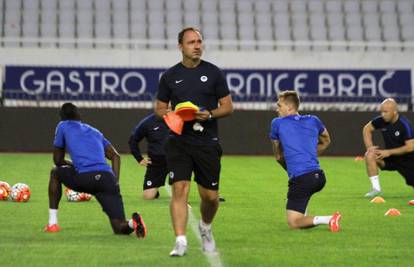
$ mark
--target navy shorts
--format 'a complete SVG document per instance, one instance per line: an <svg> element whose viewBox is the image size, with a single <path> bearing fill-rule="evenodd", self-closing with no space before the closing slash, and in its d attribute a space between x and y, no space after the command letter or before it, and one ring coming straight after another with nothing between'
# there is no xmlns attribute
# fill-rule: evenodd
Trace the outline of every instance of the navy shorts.
<svg viewBox="0 0 414 267"><path fill-rule="evenodd" d="M103 210L108 216L111 219L118 219L125 220L124 208L122 198L119 187L116 183L116 179L112 173L103 171L82 173L77 172L74 167L68 165L58 166L56 174L59 180L66 186L78 192L85 192L94 195L100 204Z"/></svg>
<svg viewBox="0 0 414 267"><path fill-rule="evenodd" d="M219 189L219 185L221 165L220 161L222 155L222 151L221 147L218 143L210 145L200 146L202 145L193 145L180 142L173 138L170 138L166 145L167 164L169 172L169 183L172 184L175 182L185 180L191 181L192 172L194 172L194 180L201 186L207 189L215 191Z"/></svg>
<svg viewBox="0 0 414 267"><path fill-rule="evenodd" d="M308 203L310 199L313 194L322 190L326 182L325 173L321 170L311 172L307 173L289 180L289 189L288 189L286 209L296 211L304 214L306 210Z"/></svg>
<svg viewBox="0 0 414 267"><path fill-rule="evenodd" d="M144 190L152 188L158 188L165 185L166 176L168 175L167 163L165 157L163 156L150 156L152 162L153 163L148 165L146 171L144 179L143 187L143 191Z"/></svg>
<svg viewBox="0 0 414 267"><path fill-rule="evenodd" d="M384 159L385 165L382 169L383 170L393 171L397 171L403 176L405 180L407 185L412 186L414 187L414 162L409 160L400 159L395 157L389 157Z"/></svg>

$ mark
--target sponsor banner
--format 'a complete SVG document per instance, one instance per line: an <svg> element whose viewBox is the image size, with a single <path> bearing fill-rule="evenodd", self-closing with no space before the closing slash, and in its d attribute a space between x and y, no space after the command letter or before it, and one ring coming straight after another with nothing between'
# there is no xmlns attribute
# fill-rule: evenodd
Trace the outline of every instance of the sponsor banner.
<svg viewBox="0 0 414 267"><path fill-rule="evenodd" d="M410 99L412 93L411 70L407 69L343 70L322 69L316 70L300 69L296 70L272 69L222 69L235 102L266 102L276 99L278 92L286 90L295 90L299 92L303 102L375 102L388 97L403 97ZM93 101L151 101L156 93L159 79L165 68L114 68L80 67L6 66L3 87L3 99L15 99L45 101L80 101L84 100Z"/></svg>

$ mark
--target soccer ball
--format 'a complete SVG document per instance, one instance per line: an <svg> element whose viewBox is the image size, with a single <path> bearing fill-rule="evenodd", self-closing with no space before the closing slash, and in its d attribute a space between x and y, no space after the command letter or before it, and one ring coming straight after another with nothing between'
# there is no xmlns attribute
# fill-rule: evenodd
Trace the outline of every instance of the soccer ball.
<svg viewBox="0 0 414 267"><path fill-rule="evenodd" d="M10 194L11 188L10 190L10 185L6 182L0 181L0 200L7 200Z"/></svg>
<svg viewBox="0 0 414 267"><path fill-rule="evenodd" d="M16 183L11 189L11 191L10 196L13 201L18 202L27 202L30 198L31 192L29 186L23 183Z"/></svg>
<svg viewBox="0 0 414 267"><path fill-rule="evenodd" d="M88 201L91 199L92 195L87 193L82 192L78 192L73 190L69 188L66 188L65 191L65 195L68 201L71 202L75 202Z"/></svg>

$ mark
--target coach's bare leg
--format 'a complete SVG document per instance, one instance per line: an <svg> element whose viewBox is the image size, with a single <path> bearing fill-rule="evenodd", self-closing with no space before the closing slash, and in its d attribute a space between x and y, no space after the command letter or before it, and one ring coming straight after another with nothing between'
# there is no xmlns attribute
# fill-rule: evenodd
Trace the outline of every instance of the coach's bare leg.
<svg viewBox="0 0 414 267"><path fill-rule="evenodd" d="M49 204L49 208L57 210L61 199L62 193L62 188L61 183L58 179L57 175L56 174L57 168L55 167L51 170L50 175L50 179L48 188Z"/></svg>
<svg viewBox="0 0 414 267"><path fill-rule="evenodd" d="M218 191L216 190L210 190L198 185L199 194L201 198L200 209L202 220L205 224L211 224L218 209L219 204Z"/></svg>
<svg viewBox="0 0 414 267"><path fill-rule="evenodd" d="M378 165L382 167L381 162L377 162L376 156L373 150L368 150L365 154L365 158L366 170L369 177L376 176L378 175ZM383 160L382 163L383 165Z"/></svg>
<svg viewBox="0 0 414 267"><path fill-rule="evenodd" d="M314 216L306 216L303 214L299 212L291 210L287 210L287 222L290 229L298 229L314 227L315 226L313 223Z"/></svg>
<svg viewBox="0 0 414 267"><path fill-rule="evenodd" d="M158 192L158 188L150 188L143 191L143 196L144 200L151 200L155 199Z"/></svg>
<svg viewBox="0 0 414 267"><path fill-rule="evenodd" d="M170 205L170 209L173 227L176 236L185 235L188 215L188 207L187 205L190 186L190 181L179 181L172 184L172 195Z"/></svg>

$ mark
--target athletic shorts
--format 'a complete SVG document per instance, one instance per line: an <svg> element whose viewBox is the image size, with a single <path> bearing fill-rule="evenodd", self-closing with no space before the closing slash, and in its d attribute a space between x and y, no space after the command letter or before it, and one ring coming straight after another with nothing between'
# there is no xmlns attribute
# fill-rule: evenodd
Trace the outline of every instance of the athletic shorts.
<svg viewBox="0 0 414 267"><path fill-rule="evenodd" d="M414 163L413 161L405 160L393 157L389 157L384 159L385 165L382 169L383 170L393 171L397 171L403 176L405 180L407 185L412 186L414 187Z"/></svg>
<svg viewBox="0 0 414 267"><path fill-rule="evenodd" d="M57 167L57 177L64 185L78 192L85 192L94 195L100 204L103 210L110 219L118 219L125 220L124 208L122 198L119 187L116 183L116 179L112 173L103 171L82 173L77 172L74 167L67 165Z"/></svg>
<svg viewBox="0 0 414 267"><path fill-rule="evenodd" d="M152 163L153 164L148 165L146 171L144 179L143 187L143 191L144 190L152 188L158 188L165 185L166 176L168 175L167 163L165 157L155 156L150 156Z"/></svg>
<svg viewBox="0 0 414 267"><path fill-rule="evenodd" d="M219 185L221 165L220 161L222 154L222 150L219 144L208 145L202 146L183 143L172 138L168 140L166 146L167 164L169 172L169 183L172 184L175 182L184 180L189 181L191 180L192 172L194 172L194 180L201 186L207 189L215 191L219 189Z"/></svg>
<svg viewBox="0 0 414 267"><path fill-rule="evenodd" d="M325 173L321 170L311 172L307 173L289 180L289 189L288 189L286 209L289 210L293 210L304 214L306 210L308 203L310 199L313 194L322 190L326 182Z"/></svg>

